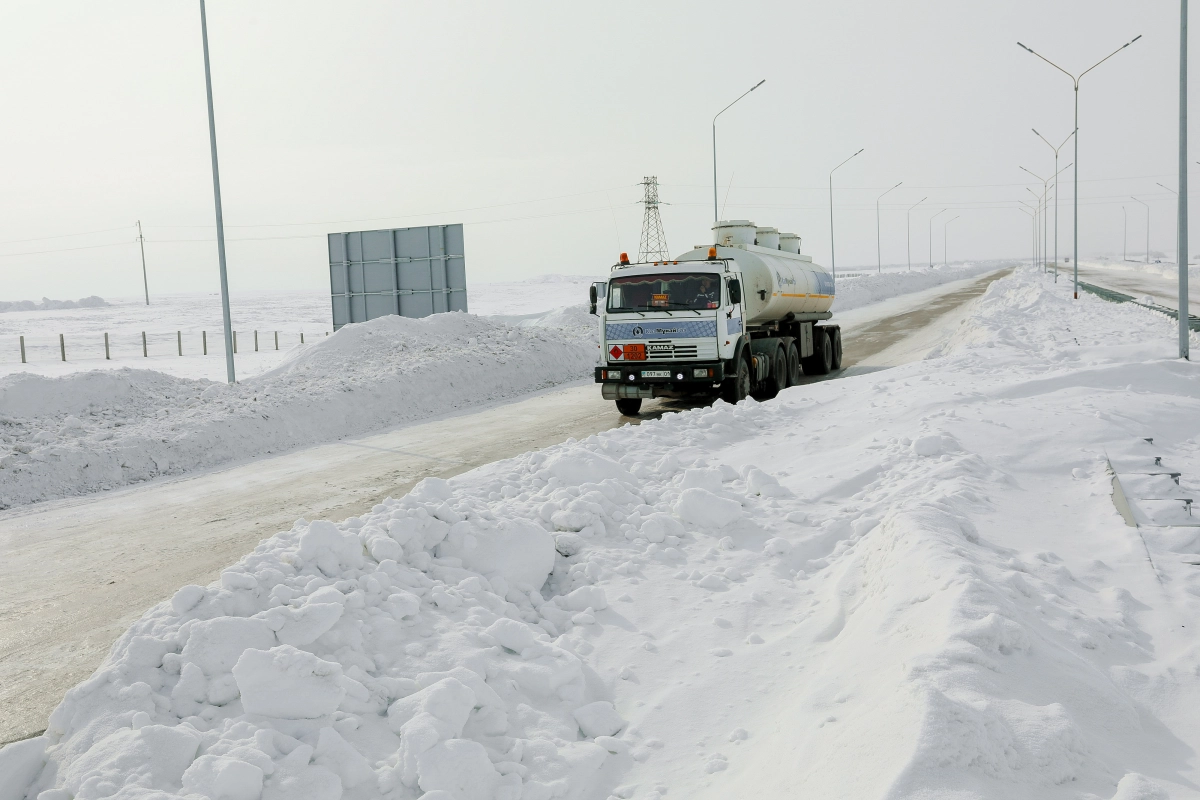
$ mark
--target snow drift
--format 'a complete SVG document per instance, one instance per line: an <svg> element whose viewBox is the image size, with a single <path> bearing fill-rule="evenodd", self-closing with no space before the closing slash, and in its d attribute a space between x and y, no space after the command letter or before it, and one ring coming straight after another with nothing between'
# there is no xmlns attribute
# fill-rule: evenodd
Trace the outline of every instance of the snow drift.
<svg viewBox="0 0 1200 800"><path fill-rule="evenodd" d="M0 378L0 446L10 451L0 459L0 508L89 492L376 430L522 394L588 376L595 357L594 332L585 328L538 325L520 328L467 314L444 314L417 320L391 316L348 327L325 339L302 347L278 368L234 386L140 370L90 371L55 379L25 374Z"/></svg>
<svg viewBox="0 0 1200 800"><path fill-rule="evenodd" d="M1170 359L1172 327L1151 313L1070 295L1028 269L993 285L942 356L904 367L790 389L770 403L716 404L519 456L445 481L427 479L406 495L339 524L303 521L266 541L209 587L187 586L131 627L96 675L67 694L44 736L0 751L0 773L20 776L10 796L55 800L136 797L484 800L688 797L956 798L1009 797L1127 800L1195 796L1200 660L1191 627L1200 609L1197 529L1128 529L1110 503L1104 449L1110 443L1153 434L1192 488L1200 473L1200 369Z"/></svg>
<svg viewBox="0 0 1200 800"><path fill-rule="evenodd" d="M110 305L102 297L92 295L75 301L69 300L54 300L44 297L39 304L29 300L21 301L0 301L0 313L14 311L29 311L60 310L80 308L95 308L104 307Z"/></svg>

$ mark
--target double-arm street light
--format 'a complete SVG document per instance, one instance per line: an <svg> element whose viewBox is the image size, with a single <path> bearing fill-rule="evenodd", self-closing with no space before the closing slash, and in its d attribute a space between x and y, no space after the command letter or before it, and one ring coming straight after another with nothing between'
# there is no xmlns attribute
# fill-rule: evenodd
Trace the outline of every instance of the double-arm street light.
<svg viewBox="0 0 1200 800"><path fill-rule="evenodd" d="M948 267L947 246L947 231L949 224L961 217L957 216L944 223L944 257L943 255L944 266Z"/></svg>
<svg viewBox="0 0 1200 800"><path fill-rule="evenodd" d="M911 271L911 211L926 200L926 197L909 207L906 213L907 252L908 270Z"/></svg>
<svg viewBox="0 0 1200 800"><path fill-rule="evenodd" d="M717 155L716 122L718 117L750 93L765 83L765 78L741 95L714 116L712 126L713 152L714 184L714 223L719 222L718 201L717 164Z"/></svg>
<svg viewBox="0 0 1200 800"><path fill-rule="evenodd" d="M1149 235L1150 215L1150 209L1148 204L1135 197L1131 197L1131 199L1143 205L1146 210L1146 248L1145 263L1149 264L1149 243L1150 239Z"/></svg>
<svg viewBox="0 0 1200 800"><path fill-rule="evenodd" d="M861 149L849 157L832 169L829 174L829 193L830 215L831 239L831 270L833 279L836 283L836 261L834 239L834 214L832 188L832 177L834 172L846 163L863 152L865 148L859 148Z"/></svg>
<svg viewBox="0 0 1200 800"><path fill-rule="evenodd" d="M1031 241L1032 247L1031 251L1032 259L1031 263L1036 265L1036 212L1030 209L1034 208L1023 201L1017 201L1026 208L1018 208L1018 210L1030 216L1032 225Z"/></svg>
<svg viewBox="0 0 1200 800"><path fill-rule="evenodd" d="M1058 175L1060 171L1058 167L1058 160L1059 152L1071 138L1074 134L1074 131L1066 137L1060 145L1056 148L1047 140L1036 129L1032 129L1035 134L1053 150L1055 158L1055 202L1054 219L1055 225L1054 248L1055 278L1056 283L1057 279L1058 255L1057 248L1058 224L1057 226L1059 193L1058 186Z"/></svg>
<svg viewBox="0 0 1200 800"><path fill-rule="evenodd" d="M879 201L887 194L902 184L902 180L886 191L877 198L876 205L877 229L877 274L881 272L881 255L880 232L880 218Z"/></svg>
<svg viewBox="0 0 1200 800"><path fill-rule="evenodd" d="M1142 37L1138 35L1110 54L1076 76L1051 61L1022 43L1018 42L1019 46L1041 59L1070 78L1074 87L1074 115L1075 123L1073 129L1075 134L1074 153L1074 164L1078 163L1079 120L1078 116L1079 100L1079 85L1082 77ZM1078 169L1076 168L1073 175L1074 191L1073 205L1074 209L1073 217L1074 241L1073 253L1074 265L1074 298L1078 300L1078 259L1079 255L1078 242Z"/></svg>
<svg viewBox="0 0 1200 800"><path fill-rule="evenodd" d="M935 218L949 209L944 208L932 216L929 221L929 266L932 270L932 223Z"/></svg>
<svg viewBox="0 0 1200 800"><path fill-rule="evenodd" d="M1042 256L1042 262L1044 273L1046 270L1046 262L1048 247L1048 218L1047 207L1048 187L1051 180L1056 180L1059 174L1072 166L1072 164L1068 164L1049 178L1043 178L1025 167L1019 165L1019 168L1039 180L1043 182L1043 192L1041 199L1043 211L1042 225L1043 229ZM1055 264L1055 280L1057 280L1057 261ZM1036 193L1031 189L1029 190L1037 197Z"/></svg>

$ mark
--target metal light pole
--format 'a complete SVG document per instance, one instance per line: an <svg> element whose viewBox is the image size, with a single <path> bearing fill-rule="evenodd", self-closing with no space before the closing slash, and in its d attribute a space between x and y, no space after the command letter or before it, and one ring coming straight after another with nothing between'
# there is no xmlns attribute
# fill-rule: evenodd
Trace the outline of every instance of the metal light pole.
<svg viewBox="0 0 1200 800"><path fill-rule="evenodd" d="M713 119L712 128L713 149L714 193L714 222L719 222L718 203L717 165L716 122L718 117L747 95L765 83L765 78L758 83L745 92L715 115Z"/></svg>
<svg viewBox="0 0 1200 800"><path fill-rule="evenodd" d="M1077 76L1073 75L1022 43L1018 42L1019 46L1041 59L1072 79L1074 88L1074 131L1075 135L1074 152L1074 163L1078 164L1078 109L1079 83L1083 76L1142 37L1138 35L1081 73ZM1073 203L1074 209L1073 213L1074 245L1073 251L1074 265L1074 298L1078 300L1078 172L1077 167L1073 173L1074 193Z"/></svg>
<svg viewBox="0 0 1200 800"><path fill-rule="evenodd" d="M1074 131L1066 137L1057 149L1035 129L1031 130L1053 150L1055 158L1055 202L1054 219L1055 225L1054 248L1055 282L1057 282L1058 264L1057 239L1058 233L1058 204L1059 194L1057 177L1060 171L1058 167L1058 161L1059 151L1070 139L1074 134Z"/></svg>
<svg viewBox="0 0 1200 800"><path fill-rule="evenodd" d="M1130 197L1135 201L1141 203L1146 209L1146 248L1145 263L1149 265L1149 243L1150 239L1149 235L1150 213L1149 205L1135 197Z"/></svg>
<svg viewBox="0 0 1200 800"><path fill-rule="evenodd" d="M907 243L906 247L907 251L908 266L908 270L911 271L911 210L913 209L929 198L926 197L909 207L906 213L906 225Z"/></svg>
<svg viewBox="0 0 1200 800"><path fill-rule="evenodd" d="M1122 205L1123 219L1123 262L1127 262L1127 214L1126 207Z"/></svg>
<svg viewBox="0 0 1200 800"><path fill-rule="evenodd" d="M1034 227L1033 237L1036 239L1036 217L1034 213L1023 208L1019 208L1018 210L1030 216ZM1034 245L1034 249L1031 251L1032 259L1032 263L1036 263L1036 245Z"/></svg>
<svg viewBox="0 0 1200 800"><path fill-rule="evenodd" d="M834 236L834 216L832 186L832 175L839 168L865 150L861 147L856 153L846 159L830 171L829 176L829 193L830 215L831 239L831 266L832 276L836 284L836 262Z"/></svg>
<svg viewBox="0 0 1200 800"><path fill-rule="evenodd" d="M1176 195L1178 199L1179 193L1175 190L1171 189L1160 182L1156 182L1156 186L1157 185ZM1179 251L1180 242L1178 238L1178 230L1177 233L1177 261L1179 257L1178 251Z"/></svg>
<svg viewBox="0 0 1200 800"><path fill-rule="evenodd" d="M146 306L150 304L148 292L148 283L146 265L144 251L144 238L142 231L140 220L137 220L137 226L139 233L138 240L140 247L143 272L145 299Z"/></svg>
<svg viewBox="0 0 1200 800"><path fill-rule="evenodd" d="M1049 178L1043 178L1024 167L1019 165L1019 168L1034 177L1043 182L1043 189L1042 202L1044 210L1043 213L1043 235L1042 258L1044 273L1046 270L1046 259L1048 248L1048 213L1044 213L1047 209L1045 205L1048 192L1048 186L1051 179L1056 181L1058 174L1072 166L1072 164L1068 164ZM1057 263L1056 265L1056 279L1057 277Z"/></svg>
<svg viewBox="0 0 1200 800"><path fill-rule="evenodd" d="M211 157L213 176L215 210L221 293L228 383L236 383L229 298L222 209L219 176L210 64L204 0L200 0L200 7L208 114Z"/></svg>
<svg viewBox="0 0 1200 800"><path fill-rule="evenodd" d="M1047 272L1046 251L1046 241L1047 235L1046 231L1048 214L1045 213L1047 190L1044 184L1044 190L1042 195L1038 195L1035 190L1026 187L1038 201L1039 217L1043 231L1042 241L1039 242L1040 250L1040 260L1043 267L1043 273Z"/></svg>
<svg viewBox="0 0 1200 800"><path fill-rule="evenodd" d="M1187 172L1186 168L1187 144L1187 0L1181 0L1180 42L1179 133L1179 158L1178 162L1179 184L1177 211L1178 244L1177 249L1178 275L1178 330L1180 359L1190 359L1189 346L1188 235Z"/></svg>
<svg viewBox="0 0 1200 800"><path fill-rule="evenodd" d="M941 214L948 210L946 207L932 216L929 221L929 264L931 270L932 268L932 224L934 219Z"/></svg>
<svg viewBox="0 0 1200 800"><path fill-rule="evenodd" d="M949 224L961 217L957 216L944 223L944 266L948 268L947 247L947 231Z"/></svg>
<svg viewBox="0 0 1200 800"><path fill-rule="evenodd" d="M876 202L877 232L877 274L881 274L881 256L880 233L880 224L879 201L887 194L902 184L902 180L879 196Z"/></svg>

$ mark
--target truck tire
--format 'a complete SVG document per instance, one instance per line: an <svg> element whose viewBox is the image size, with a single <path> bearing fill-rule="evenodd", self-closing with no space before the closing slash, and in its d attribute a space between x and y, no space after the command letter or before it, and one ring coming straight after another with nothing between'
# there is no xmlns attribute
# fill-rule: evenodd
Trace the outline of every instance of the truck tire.
<svg viewBox="0 0 1200 800"><path fill-rule="evenodd" d="M832 330L832 349L831 370L840 370L842 367L843 353L842 341L840 331L840 327L834 327Z"/></svg>
<svg viewBox="0 0 1200 800"><path fill-rule="evenodd" d="M769 365L770 373L760 386L759 390L755 394L755 398L759 400L769 400L777 396L779 392L787 387L787 358L783 346L778 346L771 355Z"/></svg>
<svg viewBox="0 0 1200 800"><path fill-rule="evenodd" d="M788 345L786 354L787 364L787 385L792 386L799 385L802 373L798 346L793 342Z"/></svg>
<svg viewBox="0 0 1200 800"><path fill-rule="evenodd" d="M824 327L814 327L813 334L813 356L803 359L802 363L805 374L810 375L826 375L832 370L833 348L831 339Z"/></svg>
<svg viewBox="0 0 1200 800"><path fill-rule="evenodd" d="M750 368L747 359L743 357L738 359L738 365L735 375L725 380L722 385L722 398L727 402L735 405L746 398L750 393Z"/></svg>
<svg viewBox="0 0 1200 800"><path fill-rule="evenodd" d="M639 413L642 401L640 398L622 398L615 401L618 411L624 416L635 416Z"/></svg>

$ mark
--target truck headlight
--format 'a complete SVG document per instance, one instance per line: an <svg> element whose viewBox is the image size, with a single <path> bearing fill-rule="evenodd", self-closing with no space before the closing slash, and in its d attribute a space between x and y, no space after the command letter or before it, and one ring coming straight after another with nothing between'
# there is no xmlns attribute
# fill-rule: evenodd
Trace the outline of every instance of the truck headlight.
<svg viewBox="0 0 1200 800"><path fill-rule="evenodd" d="M693 371L693 378L705 378L710 377L711 373L711 369L701 368L694 368Z"/></svg>

